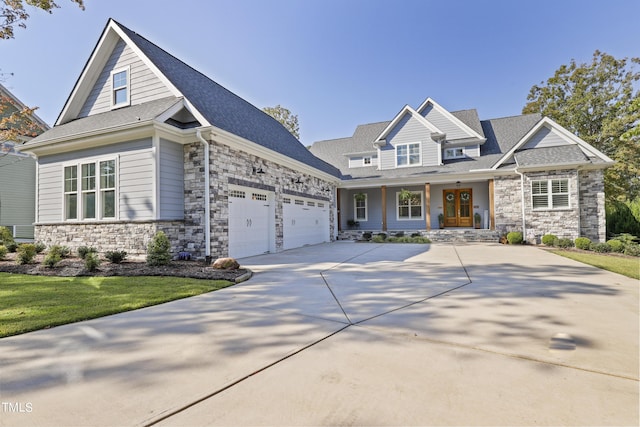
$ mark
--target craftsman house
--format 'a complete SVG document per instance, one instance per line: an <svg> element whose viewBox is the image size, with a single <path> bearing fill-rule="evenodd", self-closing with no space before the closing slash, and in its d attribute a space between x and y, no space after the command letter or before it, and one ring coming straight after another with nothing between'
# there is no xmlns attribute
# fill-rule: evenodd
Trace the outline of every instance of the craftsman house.
<svg viewBox="0 0 640 427"><path fill-rule="evenodd" d="M334 194L340 175L337 169L314 156L276 120L139 35L110 19L52 129L28 143L28 151L37 157L37 191L35 239L47 244L63 244L73 249L85 245L95 246L99 251L124 250L131 254L143 254L150 238L160 229L170 237L173 252L187 251L196 257L234 256L241 257L329 241L333 233Z"/></svg>
<svg viewBox="0 0 640 427"><path fill-rule="evenodd" d="M348 231L409 231L428 234L440 228L439 217L445 230L474 230L476 215L484 232L524 231L532 239L549 232L568 237L583 235L595 240L604 240L604 200L602 171L613 161L549 119L533 115L480 121L475 110L449 112L429 98L417 110L406 105L392 121L359 126L351 137L316 143L308 150L276 120L128 28L110 19L51 130L28 142L26 151L37 157L35 239L48 245L95 246L99 251L124 250L132 254L144 254L148 241L160 229L170 237L173 253L187 251L195 257L243 257L324 242L343 237Z"/></svg>
<svg viewBox="0 0 640 427"><path fill-rule="evenodd" d="M536 242L546 233L573 238L585 236L595 241L605 241L605 223L603 170L614 162L609 158L553 121L535 114L480 121L476 110L450 112L431 99L426 99L416 110L407 105L390 121L360 125L351 137L317 142L310 148L313 154L340 169L342 177L337 197L338 213L338 228L343 236L352 236L355 232L428 232L433 229L462 230L477 228L495 231L484 235L495 240L495 232L522 231L529 242ZM482 231L472 233L482 238Z"/></svg>
<svg viewBox="0 0 640 427"><path fill-rule="evenodd" d="M8 129L19 124L20 130L11 141L0 139L0 226L8 227L17 241L32 241L34 237L35 188L36 164L34 157L24 153L20 152L20 148L36 134L42 133L50 127L35 114L32 114L25 125L20 120L7 124ZM0 118L10 118L13 114L26 109L25 105L12 93L0 83Z"/></svg>

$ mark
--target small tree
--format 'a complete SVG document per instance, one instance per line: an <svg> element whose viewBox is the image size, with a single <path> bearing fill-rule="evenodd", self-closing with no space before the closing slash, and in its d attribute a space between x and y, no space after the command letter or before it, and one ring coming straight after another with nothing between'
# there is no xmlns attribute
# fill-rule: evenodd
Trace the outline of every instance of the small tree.
<svg viewBox="0 0 640 427"><path fill-rule="evenodd" d="M170 248L171 247L169 239L163 231L158 231L149 243L147 250L147 256L146 261L148 265L155 266L166 265L171 261Z"/></svg>
<svg viewBox="0 0 640 427"><path fill-rule="evenodd" d="M300 138L299 129L298 116L291 113L291 111L284 107L280 105L276 105L275 107L264 107L263 111L278 121L294 136L298 139Z"/></svg>

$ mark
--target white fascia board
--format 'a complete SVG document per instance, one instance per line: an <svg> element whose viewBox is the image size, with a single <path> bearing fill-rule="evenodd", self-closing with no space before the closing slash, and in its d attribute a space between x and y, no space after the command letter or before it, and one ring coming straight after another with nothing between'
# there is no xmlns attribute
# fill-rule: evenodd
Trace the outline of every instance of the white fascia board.
<svg viewBox="0 0 640 427"><path fill-rule="evenodd" d="M352 189L361 188L378 188L382 186L395 187L410 185L423 185L427 183L432 184L454 183L458 181L465 182L474 182L492 179L498 176L516 175L514 169L501 171L489 170L479 170L461 174L455 174L427 175L408 178L406 177L385 178L385 177L366 179L342 180L338 188Z"/></svg>
<svg viewBox="0 0 640 427"><path fill-rule="evenodd" d="M472 129L432 99L428 97L420 106L416 111L422 118L421 113L427 105L431 104L435 109L446 117L450 120L454 122L454 124L460 128L471 137L483 140L483 143L487 139Z"/></svg>
<svg viewBox="0 0 640 427"><path fill-rule="evenodd" d="M42 141L27 148L23 151L37 156L54 154L82 149L88 147L94 147L107 145L128 140L133 140L153 136L154 132L154 124L152 120L139 122L113 128L100 129L60 138Z"/></svg>
<svg viewBox="0 0 640 427"><path fill-rule="evenodd" d="M341 179L331 174L326 173L304 163L281 154L234 134L211 125L208 130L201 129L204 137L208 131L208 138L204 138L220 142L238 150L246 152L289 168L300 173L305 173L329 182L338 183Z"/></svg>
<svg viewBox="0 0 640 427"><path fill-rule="evenodd" d="M373 155L377 154L377 150L373 149L374 150L358 152L344 153L343 156L347 157L354 156Z"/></svg>

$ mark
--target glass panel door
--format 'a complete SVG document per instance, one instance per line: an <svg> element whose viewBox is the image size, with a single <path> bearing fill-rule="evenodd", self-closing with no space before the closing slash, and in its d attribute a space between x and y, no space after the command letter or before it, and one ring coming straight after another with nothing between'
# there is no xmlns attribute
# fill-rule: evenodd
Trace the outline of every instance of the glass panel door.
<svg viewBox="0 0 640 427"><path fill-rule="evenodd" d="M445 227L473 227L473 214L472 189L452 189L452 190L443 190L444 217Z"/></svg>
<svg viewBox="0 0 640 427"><path fill-rule="evenodd" d="M444 190L443 194L444 206L444 217L445 215L444 223L445 227L453 227L457 226L457 218L456 195L456 190Z"/></svg>

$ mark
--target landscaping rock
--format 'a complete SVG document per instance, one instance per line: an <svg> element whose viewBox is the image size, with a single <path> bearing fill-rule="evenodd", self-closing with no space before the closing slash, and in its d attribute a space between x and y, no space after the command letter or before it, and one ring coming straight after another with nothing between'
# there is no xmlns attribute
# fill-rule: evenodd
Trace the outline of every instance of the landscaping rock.
<svg viewBox="0 0 640 427"><path fill-rule="evenodd" d="M239 269L240 266L238 262L233 258L219 258L213 262L212 266L214 269L233 270Z"/></svg>

